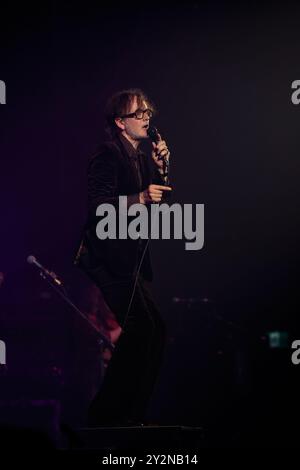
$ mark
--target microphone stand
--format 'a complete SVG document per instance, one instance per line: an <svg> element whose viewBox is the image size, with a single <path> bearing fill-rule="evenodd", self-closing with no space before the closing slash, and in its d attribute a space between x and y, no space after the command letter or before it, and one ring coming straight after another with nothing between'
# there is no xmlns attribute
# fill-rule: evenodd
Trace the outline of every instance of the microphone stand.
<svg viewBox="0 0 300 470"><path fill-rule="evenodd" d="M66 290L62 285L62 289L57 288L54 283L50 282L45 274L41 269L40 275L48 284L67 304L71 306L73 310L77 312L90 326L93 330L97 332L98 338L98 345L106 347L113 351L115 347L113 343L108 339L90 319L74 304L68 296Z"/></svg>

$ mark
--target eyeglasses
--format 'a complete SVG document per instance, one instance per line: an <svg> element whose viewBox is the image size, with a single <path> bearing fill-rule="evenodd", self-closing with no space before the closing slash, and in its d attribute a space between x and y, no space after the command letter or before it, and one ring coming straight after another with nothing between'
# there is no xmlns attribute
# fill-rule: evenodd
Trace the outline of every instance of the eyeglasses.
<svg viewBox="0 0 300 470"><path fill-rule="evenodd" d="M153 113L154 112L150 109L141 110L143 109L137 109L135 112L128 114L120 116L122 118L134 118L139 120L143 119L145 114L147 114L150 120L151 117L152 119Z"/></svg>

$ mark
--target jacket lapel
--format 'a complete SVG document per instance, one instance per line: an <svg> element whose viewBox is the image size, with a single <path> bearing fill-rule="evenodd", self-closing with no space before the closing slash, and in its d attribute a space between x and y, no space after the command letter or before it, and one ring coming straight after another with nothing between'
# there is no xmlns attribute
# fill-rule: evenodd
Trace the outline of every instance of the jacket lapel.
<svg viewBox="0 0 300 470"><path fill-rule="evenodd" d="M120 139L118 139L118 145L120 149L123 159L127 168L128 174L132 182L132 184L137 192L140 191L140 184L137 169L134 160L134 158L129 155L125 147Z"/></svg>

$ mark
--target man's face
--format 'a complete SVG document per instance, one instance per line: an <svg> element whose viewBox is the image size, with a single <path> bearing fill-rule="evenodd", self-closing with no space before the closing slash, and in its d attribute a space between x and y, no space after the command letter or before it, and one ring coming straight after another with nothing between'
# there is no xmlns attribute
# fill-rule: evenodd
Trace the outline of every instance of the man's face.
<svg viewBox="0 0 300 470"><path fill-rule="evenodd" d="M123 134L131 140L135 141L139 141L148 138L147 130L149 126L150 119L148 114L146 112L140 120L135 117L126 117L119 121L122 125ZM126 114L136 113L139 110L144 110L148 109L147 101L143 101L142 104L138 105L136 96L132 101L130 108Z"/></svg>

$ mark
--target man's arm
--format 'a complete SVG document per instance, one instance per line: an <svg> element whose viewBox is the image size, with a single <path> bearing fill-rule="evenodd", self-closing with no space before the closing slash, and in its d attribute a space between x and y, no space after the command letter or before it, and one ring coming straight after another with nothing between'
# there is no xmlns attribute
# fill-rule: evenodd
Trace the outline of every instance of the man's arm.
<svg viewBox="0 0 300 470"><path fill-rule="evenodd" d="M119 194L118 169L118 165L116 151L107 147L106 147L96 155L90 162L88 169L88 198L89 212L95 214L97 208L100 204L109 203L118 208L120 192ZM127 195L127 207L129 207L133 204L140 202L140 196L138 192L137 194L131 194Z"/></svg>
<svg viewBox="0 0 300 470"><path fill-rule="evenodd" d="M101 204L108 203L116 205L118 201L117 186L118 188L118 178L117 161L115 156L107 150L102 150L97 156L93 157L88 166L88 205L90 213L95 213L97 207Z"/></svg>
<svg viewBox="0 0 300 470"><path fill-rule="evenodd" d="M88 203L89 213L94 215L98 206L105 203L109 203L118 208L120 193L119 195L118 174L118 164L116 154L108 149L104 149L96 156L90 162L88 170ZM139 203L145 204L153 202L160 202L163 191L171 190L171 188L162 186L163 182L159 179L157 184L150 184L145 190L140 193L127 195L127 207L130 207L132 204Z"/></svg>

